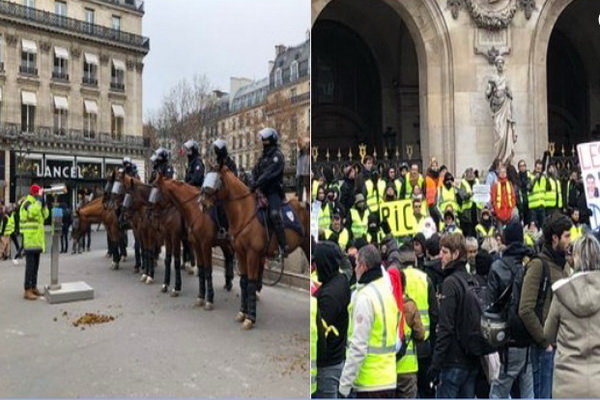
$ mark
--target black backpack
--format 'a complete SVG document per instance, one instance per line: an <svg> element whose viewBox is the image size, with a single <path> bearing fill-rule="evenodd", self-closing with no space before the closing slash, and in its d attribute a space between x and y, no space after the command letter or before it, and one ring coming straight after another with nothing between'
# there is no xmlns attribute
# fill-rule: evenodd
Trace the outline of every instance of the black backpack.
<svg viewBox="0 0 600 400"><path fill-rule="evenodd" d="M453 274L456 281L460 284L464 291L461 305L459 305L456 326L458 342L461 348L467 356L480 356L490 354L496 351L494 347L490 345L482 333L481 328L481 318L486 308L487 290L486 286L481 286L473 276L466 274Z"/></svg>
<svg viewBox="0 0 600 400"><path fill-rule="evenodd" d="M533 340L518 313L525 274L526 270L520 262L516 268L511 268L502 258L500 261L509 267L512 274L510 283L495 302L487 310L496 309L503 320L507 322L507 341L509 346L516 347L525 347L533 344ZM535 312L539 319L542 320L543 306L545 298L550 287L550 276L548 264L542 259L536 256L542 263L543 268L542 277L538 290Z"/></svg>

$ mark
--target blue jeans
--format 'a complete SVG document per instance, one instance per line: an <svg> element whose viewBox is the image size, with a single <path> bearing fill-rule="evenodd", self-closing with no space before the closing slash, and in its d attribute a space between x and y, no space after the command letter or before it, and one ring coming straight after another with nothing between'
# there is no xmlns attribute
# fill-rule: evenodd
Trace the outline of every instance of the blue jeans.
<svg viewBox="0 0 600 400"><path fill-rule="evenodd" d="M544 349L537 346L531 346L532 362L532 366L535 398L552 398L552 393L553 370L555 350L548 352Z"/></svg>
<svg viewBox="0 0 600 400"><path fill-rule="evenodd" d="M318 367L317 372L317 391L311 396L314 398L337 398L340 377L344 366L343 360L341 363L335 365L324 367Z"/></svg>
<svg viewBox="0 0 600 400"><path fill-rule="evenodd" d="M538 229L541 229L543 225L545 217L546 217L545 208L543 207L539 207L535 209L530 209L531 220L536 222Z"/></svg>
<svg viewBox="0 0 600 400"><path fill-rule="evenodd" d="M451 367L442 369L440 373L440 383L437 388L436 398L475 398L475 387L478 371L478 367Z"/></svg>
<svg viewBox="0 0 600 400"><path fill-rule="evenodd" d="M520 398L534 398L534 392L533 375L531 359L531 352L530 348L526 347L521 348L517 347L508 347L506 358L502 361L498 378L493 380L490 392L490 398L509 398L513 384L516 380L519 385Z"/></svg>

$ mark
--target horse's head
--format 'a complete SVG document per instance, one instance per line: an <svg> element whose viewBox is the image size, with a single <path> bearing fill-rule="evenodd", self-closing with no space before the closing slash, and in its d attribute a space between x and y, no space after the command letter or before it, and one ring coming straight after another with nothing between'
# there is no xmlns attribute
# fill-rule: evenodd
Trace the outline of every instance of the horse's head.
<svg viewBox="0 0 600 400"><path fill-rule="evenodd" d="M216 169L206 174L202 188L199 202L204 207L209 208L213 206L217 201L224 202L240 199L250 195L248 188L239 180L227 166L218 166Z"/></svg>
<svg viewBox="0 0 600 400"><path fill-rule="evenodd" d="M199 202L204 208L209 209L214 206L217 200L223 200L223 184L220 171L211 171L205 175L204 181L200 193Z"/></svg>

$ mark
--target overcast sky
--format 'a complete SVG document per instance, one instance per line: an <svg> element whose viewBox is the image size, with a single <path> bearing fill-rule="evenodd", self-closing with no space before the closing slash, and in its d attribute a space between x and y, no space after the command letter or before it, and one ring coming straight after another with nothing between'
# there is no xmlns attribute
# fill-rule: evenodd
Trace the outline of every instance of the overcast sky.
<svg viewBox="0 0 600 400"><path fill-rule="evenodd" d="M150 37L150 53L146 56L143 79L144 89L143 103L144 119L154 110L158 109L163 94L183 77L191 78L195 73L205 74L214 87L229 92L229 80L231 76L259 79L267 77L268 61L274 59L274 48L275 44L296 45L304 41L310 25L310 0L146 0L143 22L143 35Z"/></svg>

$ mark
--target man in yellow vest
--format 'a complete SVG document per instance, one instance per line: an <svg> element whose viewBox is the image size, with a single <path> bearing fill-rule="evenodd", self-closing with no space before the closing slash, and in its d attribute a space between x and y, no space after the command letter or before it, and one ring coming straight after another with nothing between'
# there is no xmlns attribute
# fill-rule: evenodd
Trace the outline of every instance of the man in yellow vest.
<svg viewBox="0 0 600 400"><path fill-rule="evenodd" d="M402 190L403 185L403 181L402 178L397 178L396 170L395 167L390 167L387 171L386 182L388 187L391 186L393 187L396 195L396 199L398 199Z"/></svg>
<svg viewBox="0 0 600 400"><path fill-rule="evenodd" d="M340 215L334 214L332 218L330 229L325 230L325 239L337 243L340 247L341 250L345 252L350 241L350 233L348 229L342 225L342 219Z"/></svg>
<svg viewBox="0 0 600 400"><path fill-rule="evenodd" d="M318 336L317 323L317 301L314 296L310 295L310 374L311 396L316 392L317 388L317 345L319 334Z"/></svg>
<svg viewBox="0 0 600 400"><path fill-rule="evenodd" d="M481 220L479 224L475 227L477 240L479 245L481 245L485 239L490 238L495 236L497 232L492 217L491 212L489 208L485 207L482 211L481 216Z"/></svg>
<svg viewBox="0 0 600 400"><path fill-rule="evenodd" d="M452 206L453 212L458 212L460 209L458 204L457 197L456 189L454 186L454 178L451 173L447 172L444 177L443 185L439 188L438 193L438 198L437 202L439 211L442 216L446 211L448 206Z"/></svg>
<svg viewBox="0 0 600 400"><path fill-rule="evenodd" d="M393 398L395 391L397 378L396 369L397 333L399 318L399 311L388 279L383 276L382 260L379 252L374 245L366 245L359 250L355 269L357 284L349 308L350 318L348 332L348 343L346 355L346 361L340 379L339 392L342 397L349 397L351 390L355 391L358 398Z"/></svg>
<svg viewBox="0 0 600 400"><path fill-rule="evenodd" d="M475 236L475 225L477 224L478 214L478 210L481 208L480 203L476 203L472 200L473 194L473 186L480 183L479 181L475 176L473 168L467 168L460 183L459 190L459 196L462 201L459 216L461 229L466 236Z"/></svg>
<svg viewBox="0 0 600 400"><path fill-rule="evenodd" d="M410 168L410 171L406 174L404 178L404 182L400 196L401 199L410 199L412 195L415 186L419 186L421 189L421 193L425 193L425 181L422 174L419 172L419 168L417 164L413 163Z"/></svg>
<svg viewBox="0 0 600 400"><path fill-rule="evenodd" d="M353 240L357 239L366 235L367 231L368 219L370 212L366 206L365 199L362 194L359 193L355 195L355 204L350 210L349 217L346 222L346 226L351 230Z"/></svg>
<svg viewBox="0 0 600 400"><path fill-rule="evenodd" d="M531 220L535 221L538 227L543 226L545 215L545 201L546 195L547 179L543 172L543 164L541 160L536 160L535 164L535 168L528 197L528 202Z"/></svg>
<svg viewBox="0 0 600 400"><path fill-rule="evenodd" d="M37 280L40 258L40 254L45 251L45 240L44 221L49 215L49 211L45 204L42 194L42 188L36 184L30 186L30 193L22 203L19 211L20 215L20 229L23 236L23 246L26 258L25 281L24 286L25 290L24 294L24 298L28 300L36 300L41 294L37 288Z"/></svg>

